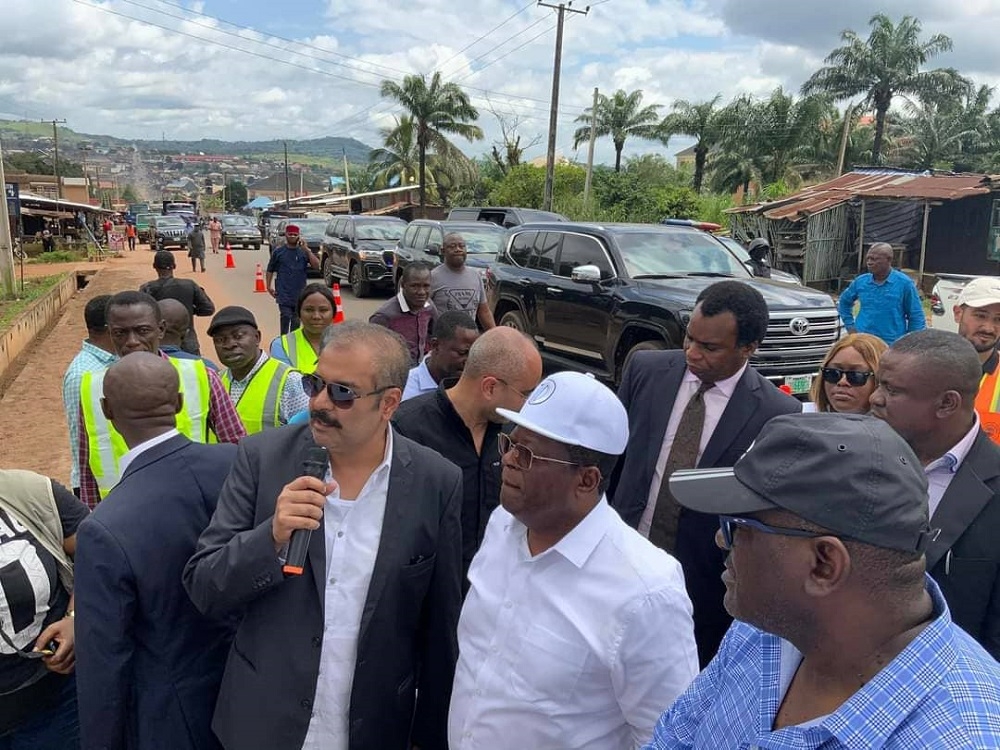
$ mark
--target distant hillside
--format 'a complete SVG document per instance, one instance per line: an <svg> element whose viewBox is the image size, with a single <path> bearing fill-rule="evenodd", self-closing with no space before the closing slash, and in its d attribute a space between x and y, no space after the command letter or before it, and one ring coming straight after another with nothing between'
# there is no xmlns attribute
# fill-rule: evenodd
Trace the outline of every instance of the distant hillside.
<svg viewBox="0 0 1000 750"><path fill-rule="evenodd" d="M204 139L196 141L123 139L112 136L78 133L61 125L58 129L61 146L78 147L88 143L95 146L116 147L135 145L142 150L173 154L207 154L241 156L257 156L283 153L284 142L279 140L263 141L226 141L215 139ZM372 148L353 138L325 137L308 140L287 140L289 155L295 154L299 157L313 157L323 160L341 160L345 152L350 163L367 163ZM0 120L0 134L11 147L23 146L25 141L51 138L52 124L21 121Z"/></svg>

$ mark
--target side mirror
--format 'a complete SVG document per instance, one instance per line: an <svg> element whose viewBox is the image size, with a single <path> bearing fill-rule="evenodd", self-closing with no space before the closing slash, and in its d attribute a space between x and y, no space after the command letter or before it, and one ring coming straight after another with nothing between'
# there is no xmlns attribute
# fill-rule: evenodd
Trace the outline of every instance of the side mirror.
<svg viewBox="0 0 1000 750"><path fill-rule="evenodd" d="M581 283L598 283L601 279L601 273L599 268L595 265L582 265L573 269L571 273L571 281Z"/></svg>
<svg viewBox="0 0 1000 750"><path fill-rule="evenodd" d="M425 251L429 254L437 256L441 256L441 245L436 243L432 243L427 245Z"/></svg>

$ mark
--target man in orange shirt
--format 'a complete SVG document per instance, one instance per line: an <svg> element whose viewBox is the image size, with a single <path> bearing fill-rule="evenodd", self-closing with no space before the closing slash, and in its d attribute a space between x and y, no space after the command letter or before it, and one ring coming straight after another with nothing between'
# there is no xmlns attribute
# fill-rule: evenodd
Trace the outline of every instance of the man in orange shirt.
<svg viewBox="0 0 1000 750"><path fill-rule="evenodd" d="M126 239L127 237L129 251L134 251L136 246L137 233L135 224L131 223L126 223Z"/></svg>
<svg viewBox="0 0 1000 750"><path fill-rule="evenodd" d="M975 410L979 415L982 428L994 442L1000 443L1000 371L997 346L1000 339L1000 279L991 277L980 277L969 282L962 291L953 310L959 334L973 345L976 350L983 368L983 377L975 404Z"/></svg>

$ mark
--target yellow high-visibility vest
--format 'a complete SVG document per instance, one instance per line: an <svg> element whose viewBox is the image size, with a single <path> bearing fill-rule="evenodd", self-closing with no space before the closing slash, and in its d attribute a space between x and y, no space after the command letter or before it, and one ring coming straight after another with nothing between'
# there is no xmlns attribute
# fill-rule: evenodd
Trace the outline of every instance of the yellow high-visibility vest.
<svg viewBox="0 0 1000 750"><path fill-rule="evenodd" d="M280 399L289 374L293 369L288 365L273 358L269 357L253 376L235 405L237 411L248 434L255 434L268 428L281 426ZM232 373L227 369L222 376L222 381L227 391L231 391Z"/></svg>
<svg viewBox="0 0 1000 750"><path fill-rule="evenodd" d="M97 372L85 372L81 381L81 404L83 415L83 426L86 431L89 449L89 465L98 487L102 500L120 479L119 461L128 451L128 447L121 435L105 417L100 404L103 393L103 381L106 370ZM176 416L177 430L193 441L204 443L208 441L209 432L208 421L211 396L209 380L205 364L200 360L167 358L178 372L180 383L180 392L183 396L183 409Z"/></svg>
<svg viewBox="0 0 1000 750"><path fill-rule="evenodd" d="M318 355L306 338L301 327L280 337L281 346L293 368L304 374L311 374L315 372L318 362Z"/></svg>

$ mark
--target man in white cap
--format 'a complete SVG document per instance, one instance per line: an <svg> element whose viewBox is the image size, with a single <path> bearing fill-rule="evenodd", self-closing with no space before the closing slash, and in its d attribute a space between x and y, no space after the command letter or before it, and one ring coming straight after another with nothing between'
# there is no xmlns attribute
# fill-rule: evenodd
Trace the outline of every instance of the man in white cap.
<svg viewBox="0 0 1000 750"><path fill-rule="evenodd" d="M624 523L603 496L612 471L628 440L628 419L624 407L610 390L588 375L564 371L542 380L520 411L496 410L517 427L498 438L502 459L501 505L491 516L482 545L469 570L470 589L462 611L458 631L460 653L449 714L450 749L487 748L494 750L559 747L580 750L627 750L649 740L659 712L688 686L698 669L691 608L679 563Z"/></svg>
<svg viewBox="0 0 1000 750"><path fill-rule="evenodd" d="M1000 278L980 277L969 282L961 292L953 311L959 334L973 345L979 356L983 371L983 376L975 406L984 430L996 442L1000 442L1000 373L997 345L1000 338Z"/></svg>

